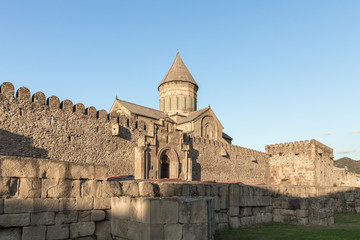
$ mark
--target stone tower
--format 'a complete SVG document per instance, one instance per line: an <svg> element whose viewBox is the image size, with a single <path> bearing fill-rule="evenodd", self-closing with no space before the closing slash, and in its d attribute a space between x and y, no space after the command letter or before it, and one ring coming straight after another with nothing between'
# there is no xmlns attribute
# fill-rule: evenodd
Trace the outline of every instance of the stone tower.
<svg viewBox="0 0 360 240"><path fill-rule="evenodd" d="M159 102L160 110L170 115L174 115L178 114L187 116L189 112L197 111L197 94L198 86L194 79L183 62L178 52L172 64L167 73L161 82L158 88L159 92Z"/></svg>

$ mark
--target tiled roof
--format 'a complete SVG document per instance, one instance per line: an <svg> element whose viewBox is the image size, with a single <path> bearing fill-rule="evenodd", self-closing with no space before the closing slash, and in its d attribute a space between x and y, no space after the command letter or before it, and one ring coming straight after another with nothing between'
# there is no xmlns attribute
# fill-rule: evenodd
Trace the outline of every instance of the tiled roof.
<svg viewBox="0 0 360 240"><path fill-rule="evenodd" d="M206 108L201 109L190 113L189 116L186 117L182 119L177 123L180 124L192 121L194 120L199 116L205 112L210 109L210 107L206 107Z"/></svg>
<svg viewBox="0 0 360 240"><path fill-rule="evenodd" d="M232 140L233 138L230 137L230 136L223 132L222 135L223 138Z"/></svg>
<svg viewBox="0 0 360 240"><path fill-rule="evenodd" d="M167 82L176 81L182 81L189 82L197 86L198 88L198 86L194 79L185 65L182 60L178 52L176 56L176 57L168 71L163 79L159 85L159 87L163 84Z"/></svg>
<svg viewBox="0 0 360 240"><path fill-rule="evenodd" d="M133 113L155 119L164 119L168 117L167 114L164 113L160 111L150 108L139 105L121 100L117 99L116 101L117 101L121 104L131 112Z"/></svg>

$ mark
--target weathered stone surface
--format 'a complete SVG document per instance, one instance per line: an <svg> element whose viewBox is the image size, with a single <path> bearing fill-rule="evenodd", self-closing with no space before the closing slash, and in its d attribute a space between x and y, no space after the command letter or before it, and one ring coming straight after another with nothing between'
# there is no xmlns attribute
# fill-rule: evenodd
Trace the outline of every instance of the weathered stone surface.
<svg viewBox="0 0 360 240"><path fill-rule="evenodd" d="M207 211L207 204L205 199L203 198L201 199L196 199L195 201L191 202L191 208L190 215L191 213L190 223L203 223L207 221L208 212Z"/></svg>
<svg viewBox="0 0 360 240"><path fill-rule="evenodd" d="M102 182L101 191L101 197L109 198L114 197L118 197L123 195L123 192L121 183L118 181L104 181ZM137 196L136 194L135 196Z"/></svg>
<svg viewBox="0 0 360 240"><path fill-rule="evenodd" d="M5 199L4 202L4 213L29 213L34 211L34 200L32 199Z"/></svg>
<svg viewBox="0 0 360 240"><path fill-rule="evenodd" d="M20 184L20 180L19 178L1 177L0 178L0 197L5 198L18 196L19 192L18 189Z"/></svg>
<svg viewBox="0 0 360 240"><path fill-rule="evenodd" d="M110 209L111 207L111 199L109 198L94 198L94 209Z"/></svg>
<svg viewBox="0 0 360 240"><path fill-rule="evenodd" d="M93 208L93 198L91 197L85 197L87 198L83 197L85 198L76 198L76 209L79 210L92 210Z"/></svg>
<svg viewBox="0 0 360 240"><path fill-rule="evenodd" d="M79 213L79 222L89 222L91 219L91 211L89 210L85 211L78 211Z"/></svg>
<svg viewBox="0 0 360 240"><path fill-rule="evenodd" d="M95 235L97 240L107 240L111 238L111 226L110 221L102 221L100 222L96 222L95 225Z"/></svg>
<svg viewBox="0 0 360 240"><path fill-rule="evenodd" d="M79 195L80 197L94 197L101 196L101 185L102 183L95 180L86 180L88 181L83 181L81 184L81 196Z"/></svg>
<svg viewBox="0 0 360 240"><path fill-rule="evenodd" d="M80 195L80 182L78 181L74 181L63 179L42 179L42 187L41 196L44 198L60 198L75 197L79 197Z"/></svg>
<svg viewBox="0 0 360 240"><path fill-rule="evenodd" d="M21 236L22 230L21 228L0 228L0 239L3 240L21 240Z"/></svg>
<svg viewBox="0 0 360 240"><path fill-rule="evenodd" d="M239 217L229 217L229 224L232 229L236 229L240 227L240 222Z"/></svg>
<svg viewBox="0 0 360 240"><path fill-rule="evenodd" d="M76 199L74 198L60 198L59 201L59 210L62 211L72 211L77 210Z"/></svg>
<svg viewBox="0 0 360 240"><path fill-rule="evenodd" d="M182 228L182 224L165 224L164 227L164 239L181 240L182 238L183 233Z"/></svg>
<svg viewBox="0 0 360 240"><path fill-rule="evenodd" d="M92 210L91 213L91 221L103 221L105 218L105 212L101 210Z"/></svg>
<svg viewBox="0 0 360 240"><path fill-rule="evenodd" d="M33 199L34 203L34 212L40 212L53 211L51 212L59 211L59 200L57 199Z"/></svg>
<svg viewBox="0 0 360 240"><path fill-rule="evenodd" d="M122 185L122 190L124 195L135 196L139 196L139 187L137 182L130 181L126 181L121 183Z"/></svg>
<svg viewBox="0 0 360 240"><path fill-rule="evenodd" d="M39 213L31 213L30 218L31 216L31 225L35 225L39 226L44 225L51 225L55 223L55 213L53 212L43 212Z"/></svg>
<svg viewBox="0 0 360 240"><path fill-rule="evenodd" d="M65 162L58 161L54 161L39 159L38 162L39 168L38 177L41 178L49 179L54 178L65 178L66 176L66 168L67 163Z"/></svg>
<svg viewBox="0 0 360 240"><path fill-rule="evenodd" d="M79 237L88 236L92 235L95 231L95 223L93 222L82 222L80 223L74 223L70 224L70 237L73 238Z"/></svg>
<svg viewBox="0 0 360 240"><path fill-rule="evenodd" d="M23 230L22 236L22 240L45 240L46 234L46 226L38 226L34 227L24 227Z"/></svg>
<svg viewBox="0 0 360 240"><path fill-rule="evenodd" d="M3 177L20 177L35 178L36 176L36 165L34 160L32 159L18 158L14 158L10 159L3 159L1 163L1 172Z"/></svg>
<svg viewBox="0 0 360 240"><path fill-rule="evenodd" d="M41 183L40 179L34 178L20 178L19 195L20 198L40 198L41 194Z"/></svg>
<svg viewBox="0 0 360 240"><path fill-rule="evenodd" d="M55 219L55 223L56 225L63 224L73 223L78 221L78 211L67 211L63 212L60 212L56 213Z"/></svg>
<svg viewBox="0 0 360 240"><path fill-rule="evenodd" d="M22 214L6 214L0 215L0 227L11 227L26 226L30 225L30 213L26 213Z"/></svg>
<svg viewBox="0 0 360 240"><path fill-rule="evenodd" d="M2 199L0 199L0 214L3 214L4 208L4 200Z"/></svg>
<svg viewBox="0 0 360 240"><path fill-rule="evenodd" d="M163 224L167 223L169 224L178 222L178 203L177 199L167 198L162 198L161 200L148 198L149 199L143 199L142 205L143 217L144 223L151 224Z"/></svg>
<svg viewBox="0 0 360 240"><path fill-rule="evenodd" d="M139 182L139 192L140 196L147 197L155 197L154 189L153 184L147 181L141 181L143 182Z"/></svg>
<svg viewBox="0 0 360 240"><path fill-rule="evenodd" d="M111 231L114 236L122 238L128 238L128 232L129 224L129 220L126 220L115 217L114 217L112 218L111 219ZM136 225L136 223L131 223L130 226L132 225ZM132 239L137 239L135 238L129 238Z"/></svg>
<svg viewBox="0 0 360 240"><path fill-rule="evenodd" d="M95 170L94 165L86 164L74 164L74 163L69 165L69 178L72 179L88 179L93 180L95 175Z"/></svg>
<svg viewBox="0 0 360 240"><path fill-rule="evenodd" d="M47 228L46 239L50 240L54 240L65 239L69 238L69 224L64 224L60 225L55 225L47 226Z"/></svg>
<svg viewBox="0 0 360 240"><path fill-rule="evenodd" d="M104 165L105 166L101 165L95 165L95 170L94 175L95 173L94 179L97 180L106 180L107 178L108 167Z"/></svg>

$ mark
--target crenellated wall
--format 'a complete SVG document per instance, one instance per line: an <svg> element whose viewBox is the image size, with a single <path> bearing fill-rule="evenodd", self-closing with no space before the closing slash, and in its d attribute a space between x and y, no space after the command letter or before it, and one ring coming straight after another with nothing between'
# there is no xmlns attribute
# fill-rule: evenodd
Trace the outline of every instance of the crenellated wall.
<svg viewBox="0 0 360 240"><path fill-rule="evenodd" d="M192 137L190 140L190 146L189 155L193 160L193 180L200 180L205 181L214 180L220 182L233 182L256 183L269 183L269 169L268 164L269 156L265 153L218 141L215 141L198 137Z"/></svg>
<svg viewBox="0 0 360 240"><path fill-rule="evenodd" d="M6 82L1 85L0 92L0 155L7 155L48 158L56 160L84 163L106 164L110 167L109 174L134 174L134 148L137 144L138 137L145 134L143 122L107 114L105 110L97 110L93 107L86 108L82 103L73 104L70 100L60 101L58 97L52 96L48 98L41 92L37 92L31 97L30 91L24 87L19 87L14 98L14 88L12 84ZM117 137L113 136L113 126L118 127Z"/></svg>
<svg viewBox="0 0 360 240"><path fill-rule="evenodd" d="M315 140L307 141L293 142L281 144L269 145L266 146L266 153L270 155L269 165L271 184L303 185L331 186L334 184L333 179L333 150L325 145Z"/></svg>

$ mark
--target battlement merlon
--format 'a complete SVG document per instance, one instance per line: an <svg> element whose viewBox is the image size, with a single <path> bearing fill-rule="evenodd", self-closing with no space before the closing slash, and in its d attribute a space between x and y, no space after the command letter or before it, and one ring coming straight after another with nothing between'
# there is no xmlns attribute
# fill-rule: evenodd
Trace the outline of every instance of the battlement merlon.
<svg viewBox="0 0 360 240"><path fill-rule="evenodd" d="M310 151L312 147L315 147L318 151L319 152L319 149L324 152L328 153L330 155L334 154L333 153L333 149L318 141L314 139L310 139L312 140L299 141L284 143L268 145L265 146L265 152L268 154L277 154L292 151L298 152L301 151Z"/></svg>

